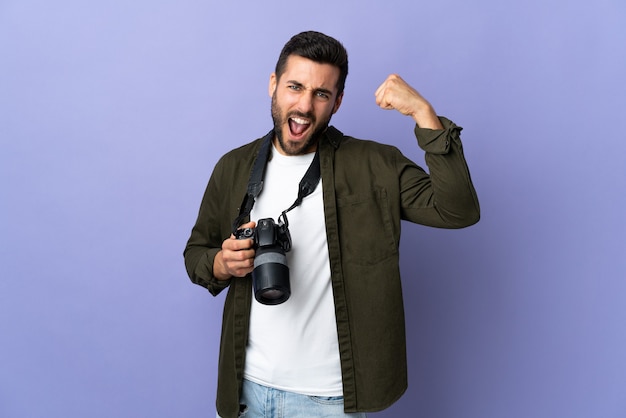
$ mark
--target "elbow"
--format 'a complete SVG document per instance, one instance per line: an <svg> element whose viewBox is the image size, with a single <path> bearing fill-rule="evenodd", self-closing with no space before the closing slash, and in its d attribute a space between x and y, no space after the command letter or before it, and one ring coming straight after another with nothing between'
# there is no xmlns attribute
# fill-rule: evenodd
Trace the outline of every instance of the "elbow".
<svg viewBox="0 0 626 418"><path fill-rule="evenodd" d="M480 209L477 203L465 208L461 211L444 213L443 211L440 211L440 215L446 226L444 227L451 229L460 229L468 227L473 225L479 222L480 218Z"/></svg>
<svg viewBox="0 0 626 418"><path fill-rule="evenodd" d="M472 212L472 214L466 218L466 222L464 226L462 227L468 227L473 225L479 222L480 218L480 212L479 208L476 208L476 210Z"/></svg>
<svg viewBox="0 0 626 418"><path fill-rule="evenodd" d="M464 217L464 221L461 227L459 228L463 228L471 226L479 222L480 218L480 208L477 202L476 203L472 209L472 210L467 211L467 212Z"/></svg>
<svg viewBox="0 0 626 418"><path fill-rule="evenodd" d="M460 216L456 217L459 222L458 228L465 228L473 225L479 222L480 218L480 206L477 198L474 192L471 197L468 197L462 207L463 208L460 212L459 210Z"/></svg>

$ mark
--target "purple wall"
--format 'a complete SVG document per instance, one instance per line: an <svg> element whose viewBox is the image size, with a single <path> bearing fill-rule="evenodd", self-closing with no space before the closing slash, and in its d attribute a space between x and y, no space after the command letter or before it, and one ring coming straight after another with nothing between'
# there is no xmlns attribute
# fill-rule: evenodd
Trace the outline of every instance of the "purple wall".
<svg viewBox="0 0 626 418"><path fill-rule="evenodd" d="M620 0L574 0L394 2L356 1L304 3L167 1L50 2L38 0L4 0L0 5L0 411L1 417L213 417L218 343L223 296L214 298L187 280L181 254L214 162L226 151L263 134L271 127L267 81L282 44L294 33L308 29L322 30L342 40L350 52L351 70L343 106L332 122L347 133L396 145L418 161L424 161L411 136L411 119L377 109L372 93L388 74L396 71L423 93L440 112L462 125L465 148L483 210L480 224L462 231L443 231L405 224L402 245L411 387L396 405L375 417L484 418L616 418L626 416L626 140L623 125L626 108L626 3Z"/></svg>

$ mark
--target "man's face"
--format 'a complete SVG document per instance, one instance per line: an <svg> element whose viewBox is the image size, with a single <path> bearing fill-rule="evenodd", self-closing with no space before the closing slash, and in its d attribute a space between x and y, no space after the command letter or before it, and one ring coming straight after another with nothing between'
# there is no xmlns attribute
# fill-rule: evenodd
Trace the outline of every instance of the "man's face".
<svg viewBox="0 0 626 418"><path fill-rule="evenodd" d="M270 78L269 93L272 98L272 115L276 137L275 145L281 154L288 155L298 155L312 152L316 149L318 141L330 121L331 117L339 108L343 94L338 95L337 84L340 72L339 68L329 64L321 64L296 55L291 55L287 61L285 70L279 80L274 73Z"/></svg>

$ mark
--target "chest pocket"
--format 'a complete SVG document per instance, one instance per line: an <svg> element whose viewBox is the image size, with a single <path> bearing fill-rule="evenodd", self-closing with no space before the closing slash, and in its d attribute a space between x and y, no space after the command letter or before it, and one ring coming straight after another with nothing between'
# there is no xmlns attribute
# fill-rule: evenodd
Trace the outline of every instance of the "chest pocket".
<svg viewBox="0 0 626 418"><path fill-rule="evenodd" d="M368 194L354 194L346 196L338 197L337 202L339 226L342 231L341 243L342 255L345 261L357 263L361 265L370 265L375 264L398 253L397 240L395 236L391 219L387 194L383 188L379 190L373 190Z"/></svg>

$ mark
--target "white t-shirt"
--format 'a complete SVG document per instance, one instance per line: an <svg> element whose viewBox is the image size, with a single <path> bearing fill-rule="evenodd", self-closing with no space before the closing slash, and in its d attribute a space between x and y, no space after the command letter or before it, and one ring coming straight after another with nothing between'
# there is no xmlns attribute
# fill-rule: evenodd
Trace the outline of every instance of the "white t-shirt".
<svg viewBox="0 0 626 418"><path fill-rule="evenodd" d="M302 204L287 213L292 241L292 250L286 254L290 273L291 297L280 305L262 305L253 298L251 310L249 337L244 372L244 378L263 385L297 393L318 396L339 396L343 395L337 332L326 234L321 180L314 192L303 200ZM271 218L278 223L278 216L293 204L298 194L298 185L313 159L314 153L301 156L283 156L275 148L265 171L263 189L252 210L251 219L255 221L265 218Z"/></svg>

